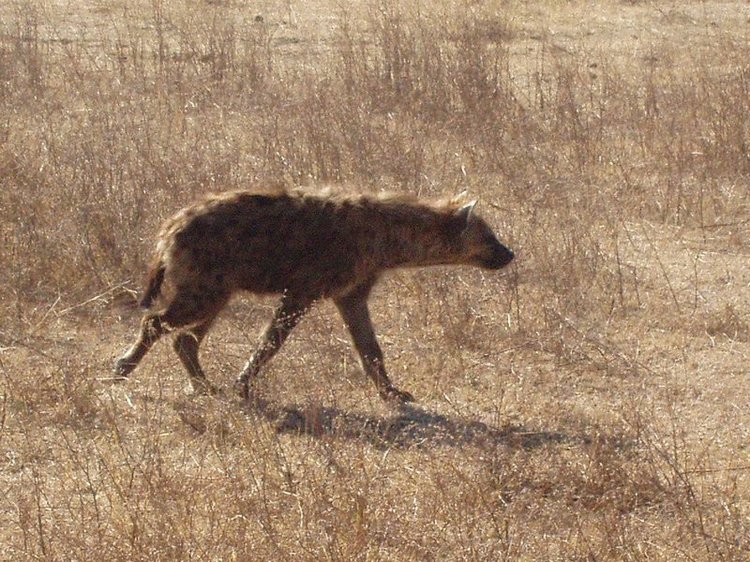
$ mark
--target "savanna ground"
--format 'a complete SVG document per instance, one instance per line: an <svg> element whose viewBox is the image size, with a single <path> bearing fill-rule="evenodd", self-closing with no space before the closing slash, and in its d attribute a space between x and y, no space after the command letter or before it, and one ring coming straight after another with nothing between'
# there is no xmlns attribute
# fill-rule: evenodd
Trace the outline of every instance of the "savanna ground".
<svg viewBox="0 0 750 562"><path fill-rule="evenodd" d="M8 0L0 5L0 554L2 560L597 560L750 560L750 5L746 2L491 2L410 2L114 0ZM260 379L258 406L244 409L230 394L218 399L189 397L186 376L167 342L160 342L128 383L109 384L112 363L135 336L139 315L133 305L160 221L202 193L268 183L296 186L330 184L444 197L466 189L517 256L516 264L500 273L446 267L388 275L373 295L372 308L393 380L419 399L414 408L388 409L358 368L342 323L331 305L323 304L306 318ZM228 390L273 308L272 300L249 297L235 300L203 347L204 362L212 380Z"/></svg>

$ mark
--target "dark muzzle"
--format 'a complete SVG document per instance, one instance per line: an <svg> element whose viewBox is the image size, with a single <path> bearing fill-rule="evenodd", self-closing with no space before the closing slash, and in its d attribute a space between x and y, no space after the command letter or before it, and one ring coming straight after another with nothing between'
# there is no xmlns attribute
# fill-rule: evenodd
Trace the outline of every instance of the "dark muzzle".
<svg viewBox="0 0 750 562"><path fill-rule="evenodd" d="M485 261L484 265L486 268L495 270L500 269L508 265L514 259L514 253L508 248L499 243L498 246L495 250L494 255L490 259Z"/></svg>

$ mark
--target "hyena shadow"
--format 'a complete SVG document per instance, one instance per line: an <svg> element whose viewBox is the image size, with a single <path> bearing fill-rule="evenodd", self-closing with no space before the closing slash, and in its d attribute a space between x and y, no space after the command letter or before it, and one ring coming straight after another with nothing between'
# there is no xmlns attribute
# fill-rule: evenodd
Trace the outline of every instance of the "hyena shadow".
<svg viewBox="0 0 750 562"><path fill-rule="evenodd" d="M379 416L343 411L335 407L285 405L257 397L252 404L247 406L248 412L262 417L275 426L279 433L293 434L347 441L363 441L378 449L401 448L420 448L505 445L514 448L532 449L548 444L581 441L580 437L569 436L563 433L546 431L528 431L522 427L509 425L500 428L478 421L472 421L433 412L412 404L400 406L391 416Z"/></svg>

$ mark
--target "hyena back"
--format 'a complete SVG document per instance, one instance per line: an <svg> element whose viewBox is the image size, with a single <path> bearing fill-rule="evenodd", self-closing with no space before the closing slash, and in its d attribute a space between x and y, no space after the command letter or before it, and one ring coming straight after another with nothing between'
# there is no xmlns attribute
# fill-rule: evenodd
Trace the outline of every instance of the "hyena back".
<svg viewBox="0 0 750 562"><path fill-rule="evenodd" d="M152 309L143 316L139 338L117 362L115 369L117 378L126 378L161 335L175 330L174 349L189 374L195 392L215 392L198 362L198 349L210 326L231 295L238 291L281 295L281 300L256 349L237 380L238 389L245 400L249 395L249 385L266 362L270 360L311 305L322 298L333 299L350 333L364 369L375 384L383 400L410 401L413 396L396 388L388 378L366 303L372 287L385 270L402 267L455 264L472 265L494 270L506 266L513 258L512 251L499 242L485 221L473 212L476 201L462 206L455 202L429 202L398 196L354 196L292 192L264 192L242 191L215 195L184 209L163 224L142 305Z"/></svg>

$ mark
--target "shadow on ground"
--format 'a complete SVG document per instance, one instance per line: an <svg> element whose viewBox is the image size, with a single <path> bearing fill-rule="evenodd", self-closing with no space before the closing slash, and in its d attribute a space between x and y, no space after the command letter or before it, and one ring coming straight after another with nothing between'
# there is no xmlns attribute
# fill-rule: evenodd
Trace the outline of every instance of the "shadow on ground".
<svg viewBox="0 0 750 562"><path fill-rule="evenodd" d="M401 448L420 448L476 446L503 446L516 449L532 449L551 444L588 444L592 440L585 435L553 431L531 431L522 426L510 424L500 427L495 427L484 422L436 413L416 405L403 405L383 415L346 411L338 408L313 405L286 404L257 397L251 403L240 406L247 415L260 418L271 424L278 433L302 435L315 438L365 442L378 449ZM201 435L210 428L205 415L205 403L197 402L193 397L188 399L167 400L182 422ZM138 394L130 395L146 402L155 402L159 400Z"/></svg>
<svg viewBox="0 0 750 562"><path fill-rule="evenodd" d="M248 412L261 416L274 425L278 432L311 436L317 438L364 441L379 449L448 446L485 445L503 445L508 447L529 449L552 443L581 442L586 440L557 432L538 431L533 432L517 426L494 427L483 422L467 420L435 413L414 405L401 406L391 415L379 416L344 411L331 407L285 405L257 398L253 405L248 407Z"/></svg>

